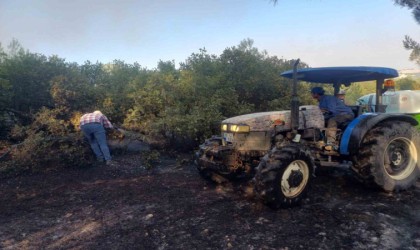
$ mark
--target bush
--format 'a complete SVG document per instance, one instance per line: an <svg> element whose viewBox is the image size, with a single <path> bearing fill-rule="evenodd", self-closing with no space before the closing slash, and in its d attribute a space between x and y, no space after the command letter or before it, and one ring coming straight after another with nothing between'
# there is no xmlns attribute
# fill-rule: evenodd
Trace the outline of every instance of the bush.
<svg viewBox="0 0 420 250"><path fill-rule="evenodd" d="M68 117L73 116L65 114L63 109L49 109L43 108L37 114L34 122L28 126L16 126L12 133L12 137L17 140L23 140L11 151L11 159L3 164L3 169L8 168L13 168L17 171L35 171L57 169L64 167L80 167L89 165L94 162L94 158L87 143L85 143L82 134L76 131L74 124L71 123Z"/></svg>

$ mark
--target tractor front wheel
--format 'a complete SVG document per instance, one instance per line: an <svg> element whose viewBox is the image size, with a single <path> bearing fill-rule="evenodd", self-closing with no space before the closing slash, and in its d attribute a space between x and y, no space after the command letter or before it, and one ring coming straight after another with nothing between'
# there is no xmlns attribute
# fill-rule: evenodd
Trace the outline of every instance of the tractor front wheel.
<svg viewBox="0 0 420 250"><path fill-rule="evenodd" d="M263 158L256 170L256 175L254 180L256 193L262 200L267 205L275 209L282 207L291 207L297 205L303 199L307 192L308 186L312 177L313 165L309 152L298 145L290 145L280 149L274 149Z"/></svg>

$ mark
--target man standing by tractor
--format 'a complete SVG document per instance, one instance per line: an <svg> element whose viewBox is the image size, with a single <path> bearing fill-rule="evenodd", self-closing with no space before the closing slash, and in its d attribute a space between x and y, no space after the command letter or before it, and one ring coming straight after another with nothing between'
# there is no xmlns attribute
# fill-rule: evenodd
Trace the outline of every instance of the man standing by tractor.
<svg viewBox="0 0 420 250"><path fill-rule="evenodd" d="M338 147L336 140L336 135L337 127L342 124L351 120L354 119L354 114L351 108L345 105L344 102L335 96L328 95L324 95L325 91L322 87L314 87L311 91L312 97L319 101L319 107L323 113L327 126L326 132L327 142L325 149L330 150Z"/></svg>

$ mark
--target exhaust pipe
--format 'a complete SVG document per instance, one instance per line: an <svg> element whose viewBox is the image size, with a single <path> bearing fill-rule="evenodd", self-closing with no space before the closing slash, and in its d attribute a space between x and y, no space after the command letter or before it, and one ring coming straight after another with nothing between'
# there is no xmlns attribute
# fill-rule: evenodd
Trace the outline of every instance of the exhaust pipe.
<svg viewBox="0 0 420 250"><path fill-rule="evenodd" d="M292 91L291 110L291 127L293 132L296 133L298 128L299 122L299 101L297 93L297 86L298 82L297 75L297 67L301 59L297 59L294 63L293 68L293 82Z"/></svg>

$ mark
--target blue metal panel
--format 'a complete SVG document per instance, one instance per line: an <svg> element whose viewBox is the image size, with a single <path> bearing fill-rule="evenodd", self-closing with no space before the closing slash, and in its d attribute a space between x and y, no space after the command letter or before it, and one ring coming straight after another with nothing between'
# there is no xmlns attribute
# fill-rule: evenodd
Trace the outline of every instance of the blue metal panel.
<svg viewBox="0 0 420 250"><path fill-rule="evenodd" d="M340 144L340 154L345 155L349 155L349 144L351 136L353 132L353 131L361 121L373 115L373 113L367 113L363 114L354 119L347 127L343 134Z"/></svg>

